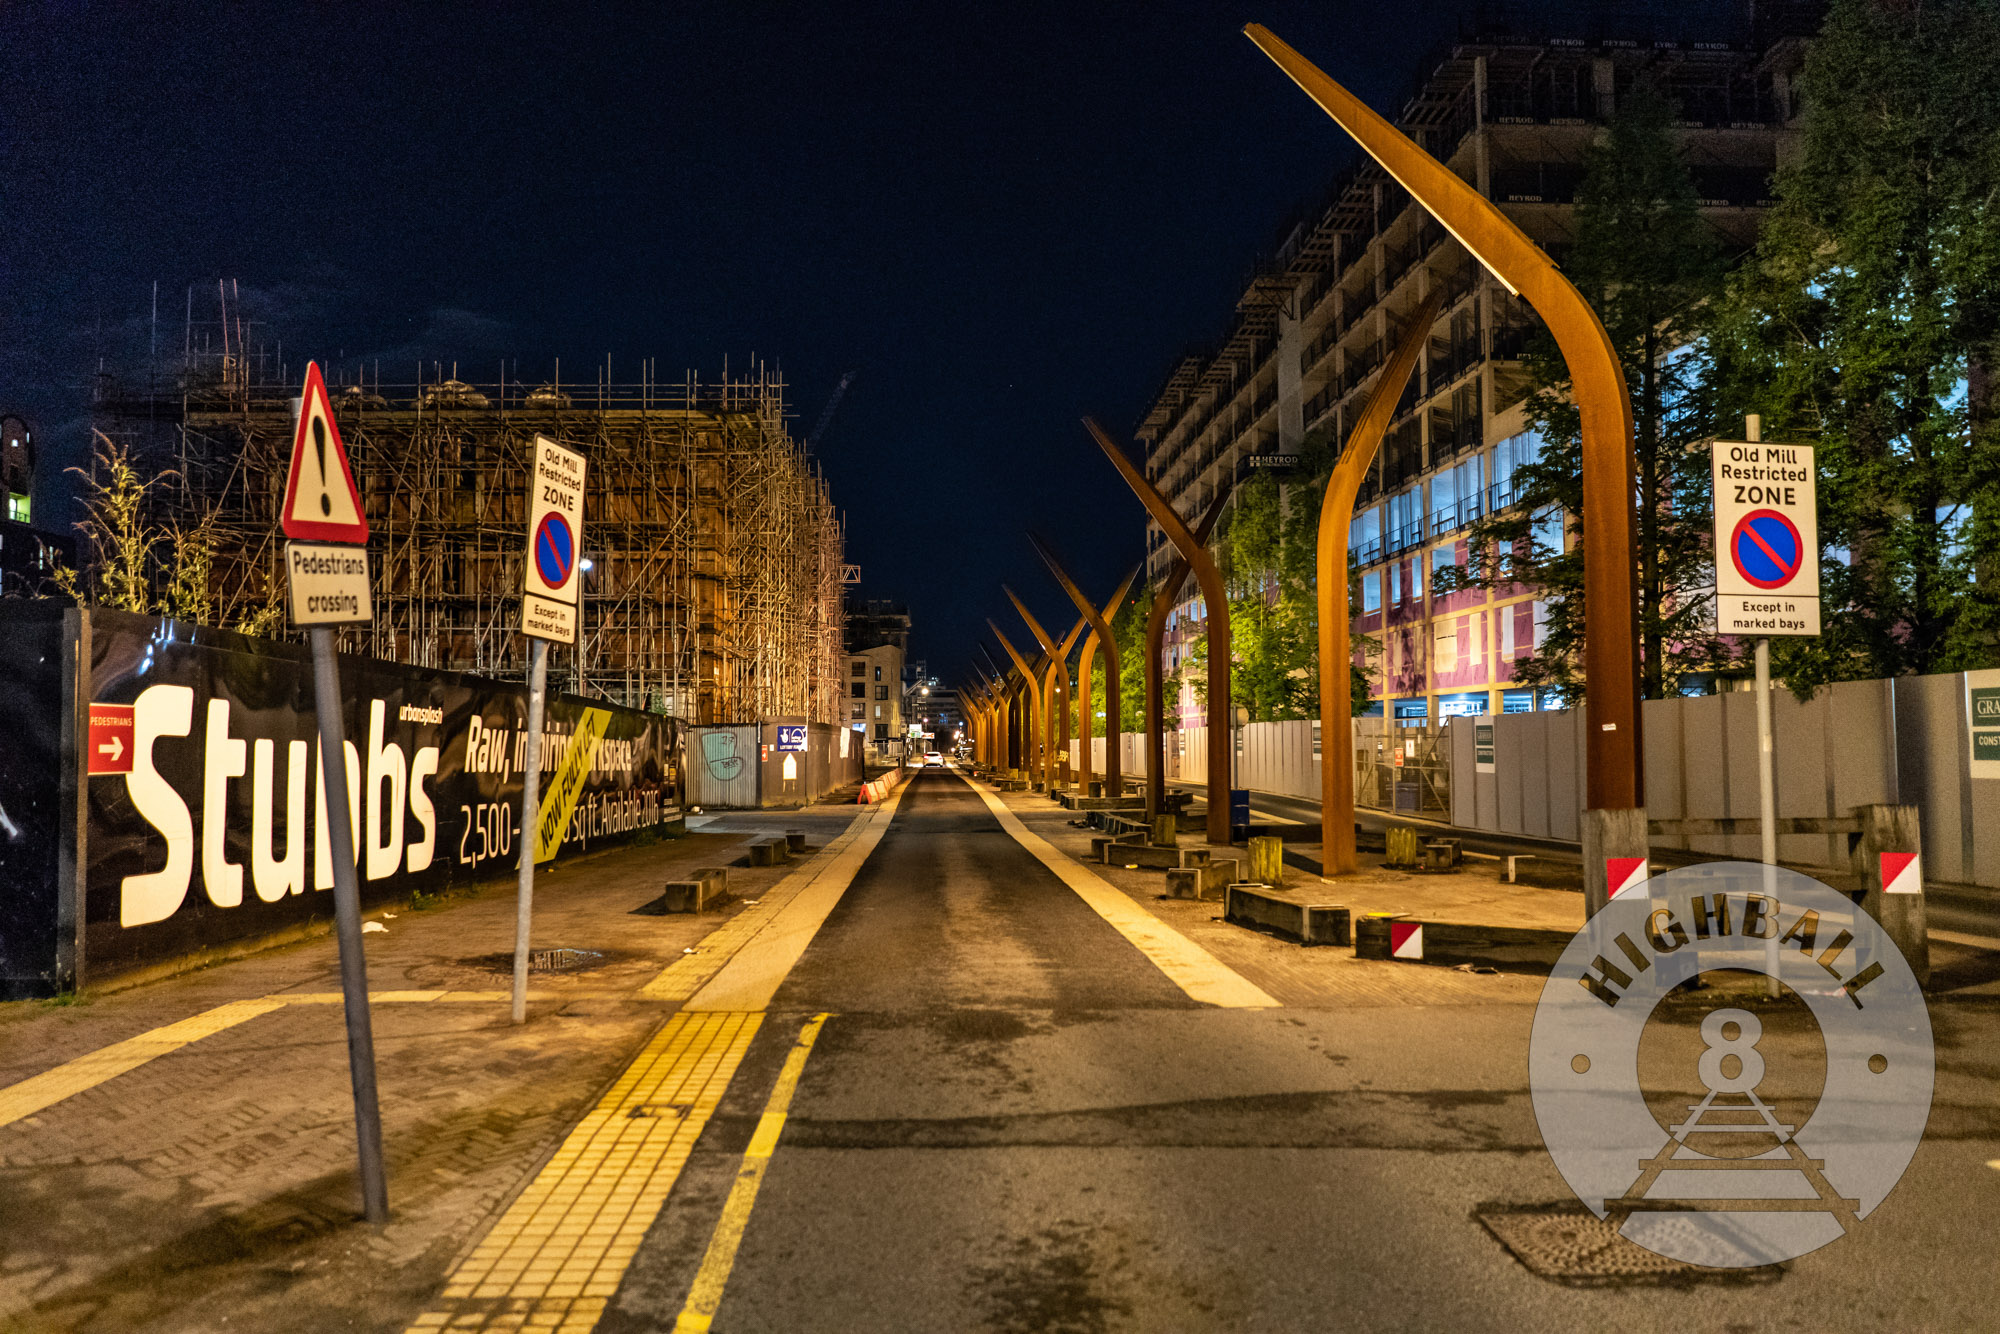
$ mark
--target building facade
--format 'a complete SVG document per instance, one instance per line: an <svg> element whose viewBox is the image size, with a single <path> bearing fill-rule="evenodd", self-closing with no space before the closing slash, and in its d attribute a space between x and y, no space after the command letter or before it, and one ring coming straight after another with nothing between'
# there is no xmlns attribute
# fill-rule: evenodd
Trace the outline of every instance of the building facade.
<svg viewBox="0 0 2000 1334"><path fill-rule="evenodd" d="M1380 643L1366 667L1375 713L1412 723L1458 714L1532 710L1548 702L1515 683L1514 665L1541 641L1545 607L1535 590L1432 592L1437 570L1467 561L1466 529L1483 515L1515 505L1514 473L1541 450L1524 412L1529 379L1520 361L1536 319L1372 161L1337 181L1325 206L1296 226L1245 291L1220 351L1179 361L1139 428L1149 476L1185 517L1202 513L1220 488L1296 453L1310 432L1344 442L1417 306L1436 288L1445 295L1416 371L1357 500L1349 547L1360 581L1353 630ZM1495 37L1449 47L1401 110L1397 125L1496 204L1559 262L1573 235L1573 201L1586 149L1636 78L1649 77L1677 107L1676 133L1709 222L1732 249L1750 245L1798 112L1791 85L1803 57L1802 38L1765 32L1740 42ZM1190 585L1169 622L1170 671L1204 630L1205 605ZM1147 532L1147 573L1156 584L1175 554L1156 523ZM1178 710L1183 726L1203 722L1190 685L1184 681ZM1536 518L1561 543L1564 517L1552 512ZM1289 485L1285 503L1319 505L1320 498Z"/></svg>

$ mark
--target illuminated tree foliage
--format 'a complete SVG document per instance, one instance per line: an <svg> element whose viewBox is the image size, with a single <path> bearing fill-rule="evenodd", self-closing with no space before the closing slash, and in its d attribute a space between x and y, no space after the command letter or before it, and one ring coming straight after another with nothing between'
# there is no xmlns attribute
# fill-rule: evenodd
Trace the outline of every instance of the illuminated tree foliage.
<svg viewBox="0 0 2000 1334"><path fill-rule="evenodd" d="M1824 635L1774 642L1774 666L1802 694L1828 681L1956 670L2000 663L2000 435L1993 370L2000 322L2000 5L1993 0L1837 0L1806 58L1804 143L1777 177L1778 203L1766 220L1754 260L1735 275L1718 329L1717 398L1729 413L1762 413L1766 438L1805 440L1818 448Z"/></svg>

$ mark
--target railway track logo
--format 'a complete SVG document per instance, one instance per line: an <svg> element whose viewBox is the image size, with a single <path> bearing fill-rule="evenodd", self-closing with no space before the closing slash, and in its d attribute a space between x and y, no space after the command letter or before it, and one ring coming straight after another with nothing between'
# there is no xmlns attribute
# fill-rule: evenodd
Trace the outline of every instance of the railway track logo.
<svg viewBox="0 0 2000 1334"><path fill-rule="evenodd" d="M1916 1150L1929 1115L1935 1071L1931 1025L1917 979L1890 938L1848 897L1796 872L1744 862L1680 869L1643 882L1610 902L1569 944L1546 984L1536 1011L1530 1049L1531 1096L1541 1135L1560 1173L1584 1205L1647 1250L1694 1265L1743 1268L1779 1263L1816 1250L1855 1230L1896 1184Z"/></svg>

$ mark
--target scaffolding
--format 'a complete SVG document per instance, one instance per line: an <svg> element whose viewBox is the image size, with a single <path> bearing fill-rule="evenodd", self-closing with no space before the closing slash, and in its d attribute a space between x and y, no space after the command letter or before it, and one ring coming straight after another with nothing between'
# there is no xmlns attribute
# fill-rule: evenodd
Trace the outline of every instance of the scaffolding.
<svg viewBox="0 0 2000 1334"><path fill-rule="evenodd" d="M528 457L538 434L584 453L591 467L586 494L582 629L575 647L551 646L550 686L705 723L787 719L839 723L844 683L841 610L843 530L822 475L787 431L783 378L763 367L705 382L692 373L661 383L646 362L639 383L614 383L602 366L594 383L471 383L442 373L395 386L340 366L328 378L336 419L365 501L376 590L375 624L343 631L343 649L397 661L493 676L519 675L526 663L518 616L526 545ZM229 624L282 597L278 516L293 433L295 388L276 357L243 353L247 329L224 322L222 337L188 335L177 371L129 383L101 374L96 397L100 425L174 473L160 489L166 520L191 528L206 517L216 534L211 593L220 623Z"/></svg>

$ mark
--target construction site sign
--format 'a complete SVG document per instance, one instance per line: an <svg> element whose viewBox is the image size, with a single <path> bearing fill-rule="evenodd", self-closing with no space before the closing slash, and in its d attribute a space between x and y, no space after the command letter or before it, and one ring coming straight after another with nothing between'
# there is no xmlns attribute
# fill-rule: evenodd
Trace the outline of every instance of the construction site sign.
<svg viewBox="0 0 2000 1334"><path fill-rule="evenodd" d="M539 435L534 438L530 478L531 485L521 628L526 635L567 644L575 644L581 583L584 487L587 463L582 455Z"/></svg>
<svg viewBox="0 0 2000 1334"><path fill-rule="evenodd" d="M297 540L364 545L370 535L361 500L341 442L324 381L316 363L308 362L280 519L285 536Z"/></svg>
<svg viewBox="0 0 2000 1334"><path fill-rule="evenodd" d="M1786 443L1718 442L1713 445L1712 468L1718 633L1756 637L1813 636L1821 634L1814 450L1810 447Z"/></svg>

